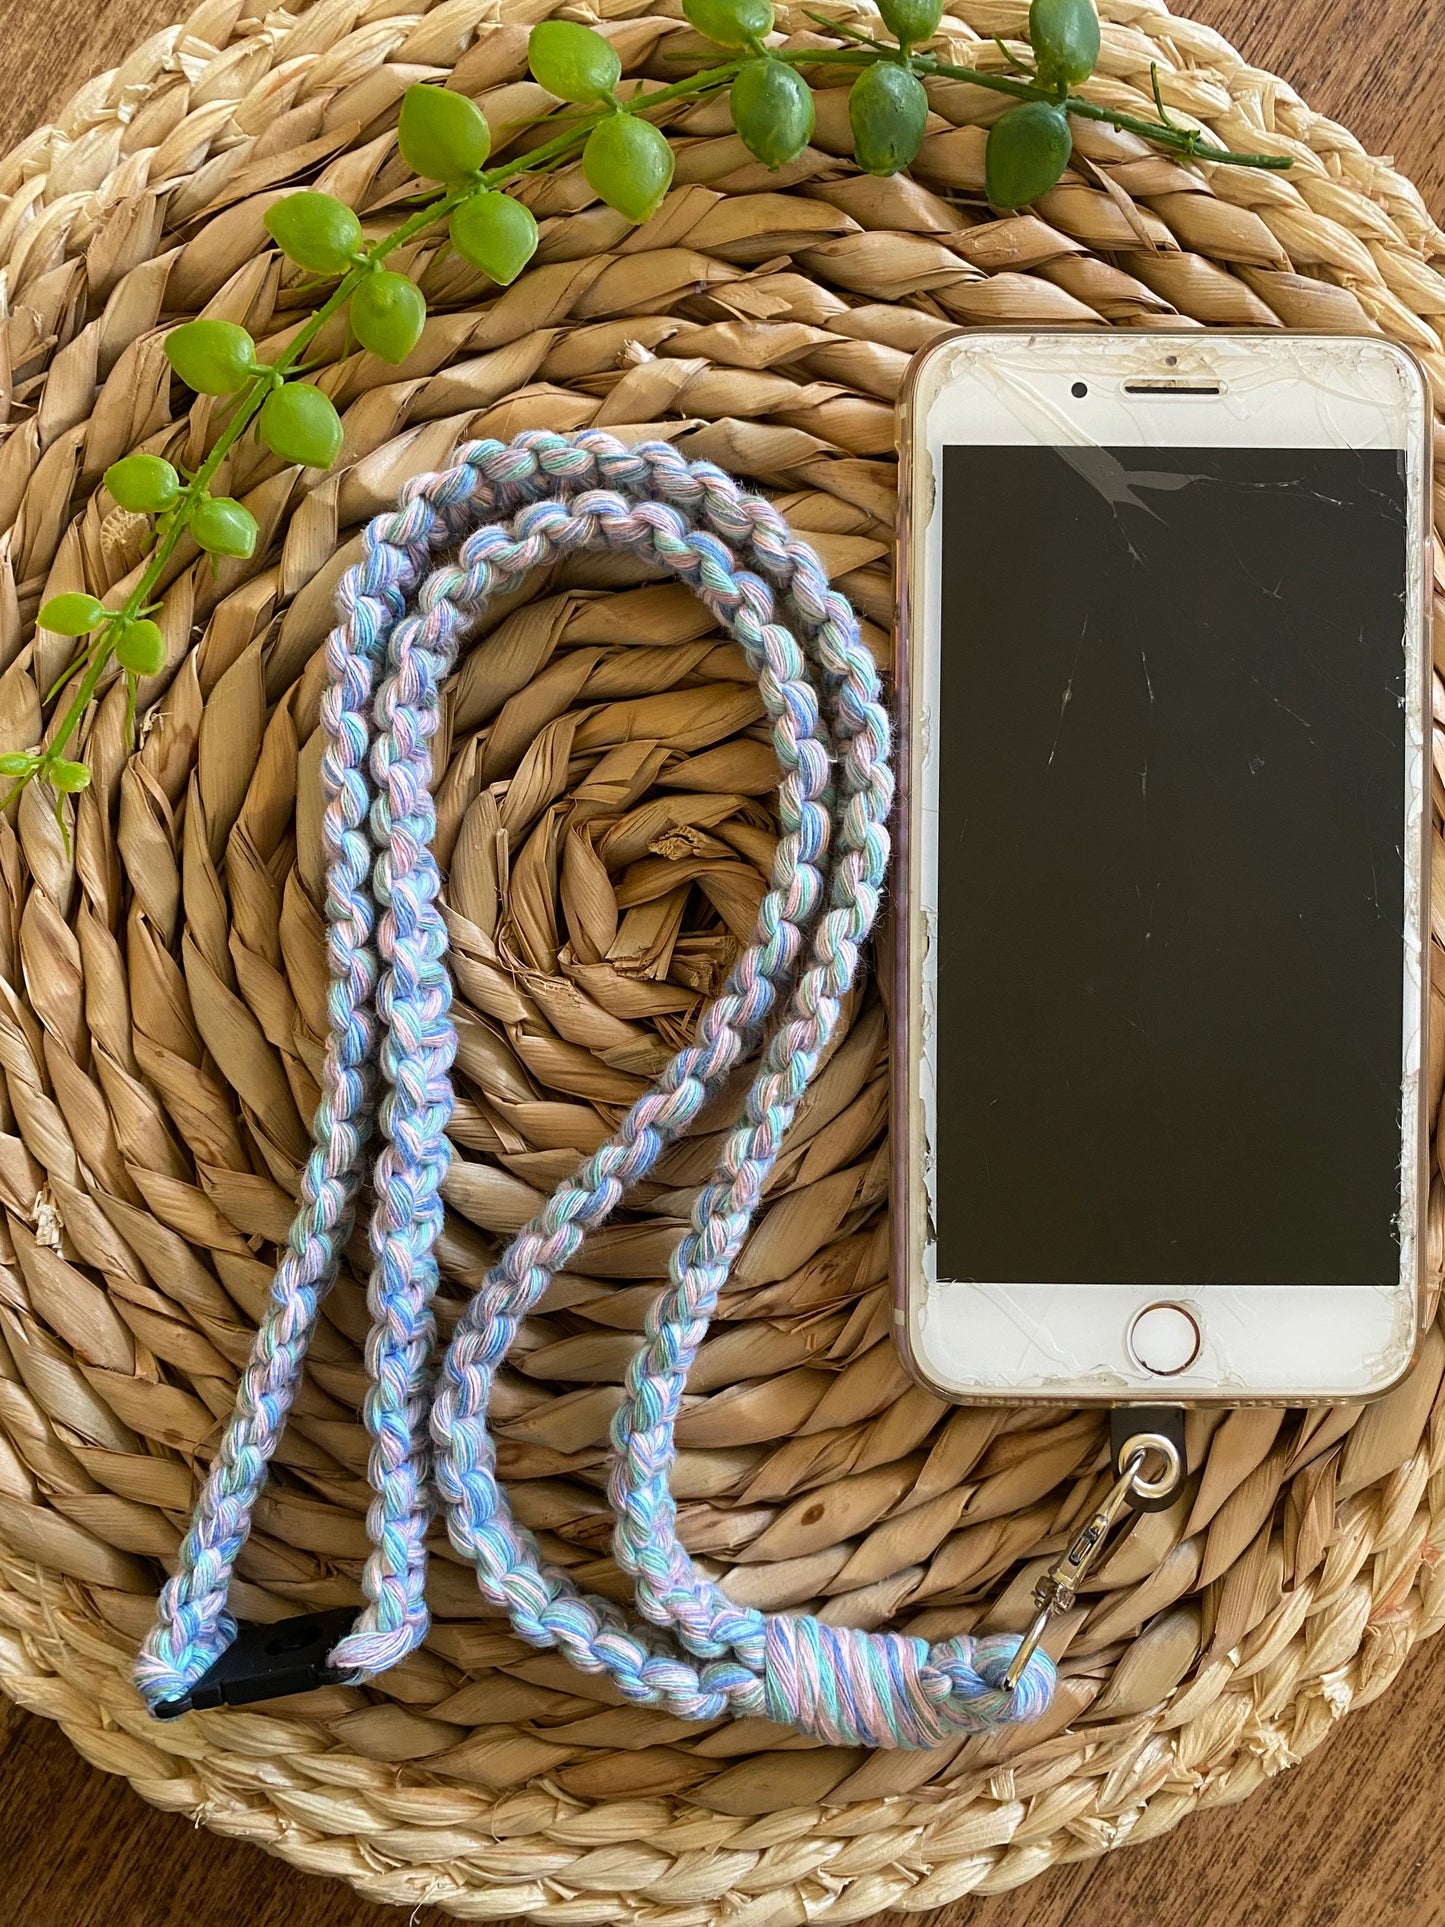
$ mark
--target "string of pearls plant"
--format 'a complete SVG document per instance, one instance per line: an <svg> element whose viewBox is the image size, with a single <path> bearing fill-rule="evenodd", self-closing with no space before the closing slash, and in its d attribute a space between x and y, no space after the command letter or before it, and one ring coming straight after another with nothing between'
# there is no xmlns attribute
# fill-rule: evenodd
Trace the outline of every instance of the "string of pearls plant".
<svg viewBox="0 0 1445 1927"><path fill-rule="evenodd" d="M1106 122L1183 156L1250 168L1288 168L1288 157L1233 153L1169 119L1155 78L1156 121L1114 111L1072 93L1095 69L1102 41L1094 0L1031 0L1028 62L1002 47L1009 73L958 66L925 49L940 26L944 0L878 0L889 43L815 15L846 46L788 50L766 44L773 27L773 0L683 0L688 23L729 57L668 85L619 97L621 61L607 38L581 23L550 19L531 29L528 57L532 76L548 93L583 110L555 137L488 170L492 133L478 106L459 93L417 84L404 97L399 127L401 157L428 188L426 199L397 228L368 246L355 211L327 194L301 190L274 203L265 228L291 263L337 284L273 362L261 362L248 330L232 322L199 318L173 328L164 347L175 377L198 394L230 398L225 424L194 473L147 452L128 455L107 469L102 482L117 507L152 519L147 563L124 600L112 609L85 591L56 595L39 609L39 627L77 640L77 654L48 697L76 684L43 746L0 753L0 778L11 780L10 798L37 778L51 786L63 830L63 798L87 787L90 771L65 753L113 660L126 677L132 710L138 681L163 669L166 643L152 613L166 566L186 538L215 559L251 557L260 531L247 507L210 489L227 453L251 428L282 461L325 470L341 450L343 424L327 394L300 376L309 346L343 309L356 342L389 363L403 362L417 344L426 318L425 296L410 278L385 266L394 252L443 220L455 250L499 286L517 279L538 246L538 224L505 184L580 156L585 179L601 201L639 225L654 215L673 181L674 151L652 112L728 90L734 128L749 152L773 171L796 159L812 137L816 109L804 70L838 65L857 70L847 100L856 162L870 174L889 175L908 168L923 142L929 108L924 79L961 79L1016 99L988 132L986 198L999 211L1027 206L1059 181L1073 153L1070 116Z"/></svg>

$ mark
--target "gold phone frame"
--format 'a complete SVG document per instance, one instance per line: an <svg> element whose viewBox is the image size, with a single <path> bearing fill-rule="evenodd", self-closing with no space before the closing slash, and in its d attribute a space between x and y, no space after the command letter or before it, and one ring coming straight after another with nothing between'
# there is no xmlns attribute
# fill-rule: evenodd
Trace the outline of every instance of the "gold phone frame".
<svg viewBox="0 0 1445 1927"><path fill-rule="evenodd" d="M918 493L917 440L926 430L917 404L921 379L936 357L955 343L998 340L1011 348L1021 340L1113 341L1137 355L1157 349L1159 380L1182 379L1163 357L1197 359L1224 342L1321 343L1346 352L1354 339L1314 332L1282 336L1274 330L1221 330L1198 334L1159 330L1043 329L1024 325L951 329L914 354L899 399L899 513L895 559L894 754L897 788L891 882L894 911L892 942L893 1013L891 1067L892 1268L895 1339L906 1367L920 1386L959 1403L1056 1402L1077 1405L1165 1401L1185 1405L1284 1405L1380 1396L1408 1372L1423 1340L1428 1237L1430 1121L1427 1115L1429 1050L1431 773L1429 725L1432 666L1430 626L1433 548L1430 454L1434 419L1428 374L1409 348L1362 336L1358 345L1386 349L1412 370L1420 404L1407 449L1407 517L1420 536L1415 597L1419 620L1407 625L1407 759L1423 754L1417 822L1406 839L1404 961L1409 996L1411 956L1418 957L1417 1048L1413 1109L1415 1156L1406 1156L1405 1094L1402 1087L1401 1278L1394 1287L1222 1287L1228 1291L1381 1289L1402 1295L1413 1285L1413 1328L1406 1358L1387 1380L1359 1393L1253 1390L1236 1382L1209 1389L1173 1385L1167 1375L1132 1384L1004 1386L943 1383L921 1363L912 1334L917 1297L930 1289L924 1273L926 1190L919 1066L926 1045L921 983L921 914L913 908L920 853L913 776L921 761L914 667L914 623L922 613L923 529ZM1411 768L1406 767L1406 810L1415 798ZM1098 1291L1098 1285L1059 1286L1058 1290ZM1404 1256L1406 1242L1412 1255L1407 1277ZM1408 1088L1409 1064L1402 1068L1402 1086Z"/></svg>

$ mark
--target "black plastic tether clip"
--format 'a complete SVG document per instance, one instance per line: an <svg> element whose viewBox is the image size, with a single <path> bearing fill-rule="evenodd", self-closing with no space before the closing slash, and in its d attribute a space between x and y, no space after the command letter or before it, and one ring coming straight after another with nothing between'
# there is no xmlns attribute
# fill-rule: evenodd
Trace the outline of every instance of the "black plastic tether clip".
<svg viewBox="0 0 1445 1927"><path fill-rule="evenodd" d="M342 1608L242 1628L233 1642L183 1698L158 1703L153 1710L156 1717L170 1720L190 1711L242 1705L305 1693L321 1686L346 1684L355 1676L329 1667L326 1656L355 1623L354 1608Z"/></svg>

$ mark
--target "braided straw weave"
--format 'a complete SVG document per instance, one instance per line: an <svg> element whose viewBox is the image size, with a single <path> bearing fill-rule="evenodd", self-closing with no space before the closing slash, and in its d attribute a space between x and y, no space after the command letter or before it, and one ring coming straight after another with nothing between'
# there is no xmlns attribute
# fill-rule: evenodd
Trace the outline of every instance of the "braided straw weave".
<svg viewBox="0 0 1445 1927"><path fill-rule="evenodd" d="M944 82L914 179L862 179L846 161L841 95L821 102L816 145L779 177L751 165L714 103L680 115L678 185L644 230L592 205L574 168L527 188L544 235L533 269L500 297L429 240L410 259L434 313L400 371L328 337L320 373L347 425L336 469L303 475L244 445L221 480L262 522L256 561L176 568L160 609L168 667L142 690L139 748L127 752L121 691L96 705L70 844L29 792L0 831L0 1684L149 1798L382 1898L486 1919L788 1922L930 1908L1168 1828L1196 1805L1239 1799L1390 1682L1412 1643L1445 1621L1445 1335L1433 1327L1413 1377L1369 1409L1193 1415L1184 1497L1133 1524L1050 1641L1061 1675L1047 1719L910 1753L816 1743L755 1718L692 1723L519 1642L444 1539L434 1534L427 1644L370 1686L156 1725L129 1673L222 1426L294 1205L327 1034L319 721L334 590L367 521L465 441L599 427L627 444L662 437L761 488L820 555L881 656L891 615L892 397L909 354L941 328L966 321L1382 329L1420 352L1445 403L1443 238L1409 185L1205 31L1144 0L1108 0L1097 97L1145 111L1155 61L1166 105L1234 145L1292 153L1289 175L1188 169L1100 126L1082 127L1074 169L1033 213L999 221L981 203L983 130L999 101ZM583 553L502 594L442 695L434 806L454 978L458 1093L435 1311L446 1334L500 1248L686 1042L752 931L775 854L777 767L753 670L707 608L629 554ZM140 556L139 529L93 490L105 465L135 446L193 462L212 425L212 403L176 416L159 325L204 310L283 340L309 297L264 243L261 214L275 194L312 179L388 225L410 188L392 137L404 86L450 72L500 130L550 105L525 75L526 26L548 2L325 0L298 15L216 0L82 92L64 118L0 163L8 400L0 471L0 745L32 742L60 662L29 625L44 594L124 582ZM894 1627L935 1641L1019 1628L1034 1576L1103 1488L1107 1442L1097 1413L955 1411L907 1384L886 1338L886 978L865 977L787 1140L681 1405L675 1485L681 1543L742 1609L811 1608L837 1627ZM499 1469L518 1519L583 1591L630 1595L611 1558L605 1444L637 1333L742 1093L669 1149L528 1319L491 1396ZM247 1619L357 1603L367 1548L364 1238L348 1247L232 1596ZM670 0L600 6L628 72L670 79L669 53L698 46ZM965 0L946 25L962 57L986 64L1023 22L1023 0ZM1432 1272L1443 1243L1439 1179L1431 1194ZM1445 1021L1429 1066L1433 1104L1445 1070Z"/></svg>

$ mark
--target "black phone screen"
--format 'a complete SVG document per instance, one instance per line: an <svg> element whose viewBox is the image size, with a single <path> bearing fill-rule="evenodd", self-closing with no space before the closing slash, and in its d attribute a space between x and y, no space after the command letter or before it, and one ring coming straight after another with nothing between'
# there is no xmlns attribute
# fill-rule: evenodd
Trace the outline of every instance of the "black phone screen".
<svg viewBox="0 0 1445 1927"><path fill-rule="evenodd" d="M1399 1281L1403 1024L1407 474L1400 451L950 446L943 451L940 686L931 737L937 762L935 1236L939 1279L1160 1284L1393 1284Z"/></svg>

